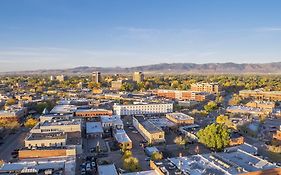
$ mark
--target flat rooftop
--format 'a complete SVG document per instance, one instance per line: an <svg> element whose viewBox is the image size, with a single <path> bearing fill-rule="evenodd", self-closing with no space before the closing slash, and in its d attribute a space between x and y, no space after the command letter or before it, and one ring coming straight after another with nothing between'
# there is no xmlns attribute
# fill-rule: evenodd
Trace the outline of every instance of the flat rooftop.
<svg viewBox="0 0 281 175"><path fill-rule="evenodd" d="M54 126L69 125L81 125L81 120L75 119L71 119L73 120L58 120L60 121L53 120L49 121L45 121L42 123L40 123L40 126Z"/></svg>
<svg viewBox="0 0 281 175"><path fill-rule="evenodd" d="M118 115L113 115L111 116L100 116L101 122L104 123L112 123L112 122L116 123L120 123L120 124L124 122L122 121L120 116Z"/></svg>
<svg viewBox="0 0 281 175"><path fill-rule="evenodd" d="M158 127L154 124L142 116L135 116L134 119L135 117L138 121L148 132L153 133L163 132L163 130L159 127Z"/></svg>
<svg viewBox="0 0 281 175"><path fill-rule="evenodd" d="M98 174L101 175L118 175L116 168L114 164L110 164L106 165L99 165L98 168Z"/></svg>
<svg viewBox="0 0 281 175"><path fill-rule="evenodd" d="M120 143L133 142L131 140L125 131L126 130L121 129L123 130L117 130L115 134L114 132L114 136L117 142Z"/></svg>
<svg viewBox="0 0 281 175"><path fill-rule="evenodd" d="M26 140L41 140L56 139L66 139L67 137L66 133L60 132L51 132L49 133L30 133L28 137L27 136Z"/></svg>
<svg viewBox="0 0 281 175"><path fill-rule="evenodd" d="M177 120L182 121L189 120L193 120L194 118L186 114L182 113L169 113L165 115L168 116L172 117Z"/></svg>
<svg viewBox="0 0 281 175"><path fill-rule="evenodd" d="M66 114L75 112L77 109L78 108L74 105L56 105L50 112L51 114L55 113L60 114Z"/></svg>
<svg viewBox="0 0 281 175"><path fill-rule="evenodd" d="M102 127L101 122L87 122L86 125L86 132L87 134L96 133L101 133L103 132L103 128Z"/></svg>

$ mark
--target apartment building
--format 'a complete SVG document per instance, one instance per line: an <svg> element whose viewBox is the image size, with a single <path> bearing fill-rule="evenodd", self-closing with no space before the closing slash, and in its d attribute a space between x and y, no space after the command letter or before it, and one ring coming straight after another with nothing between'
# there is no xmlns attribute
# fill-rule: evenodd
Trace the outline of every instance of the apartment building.
<svg viewBox="0 0 281 175"><path fill-rule="evenodd" d="M239 95L243 98L247 98L250 97L260 101L281 101L281 91L265 91L262 89L258 89L254 90L243 90L239 91Z"/></svg>
<svg viewBox="0 0 281 175"><path fill-rule="evenodd" d="M266 112L272 112L275 107L275 102L265 101L252 101L248 102L245 106L255 108L259 108Z"/></svg>
<svg viewBox="0 0 281 175"><path fill-rule="evenodd" d="M138 104L124 105L118 104L114 104L113 108L114 114L121 115L133 115L150 114L163 114L173 112L173 104L171 103L148 103L150 104L145 103L142 103Z"/></svg>
<svg viewBox="0 0 281 175"><path fill-rule="evenodd" d="M155 125L144 118L140 116L138 117L133 117L133 125L138 131L145 139L149 144L151 144L165 142L165 134L163 130Z"/></svg>
<svg viewBox="0 0 281 175"><path fill-rule="evenodd" d="M170 99L186 100L201 101L209 100L214 98L214 95L211 94L207 92L196 92L192 91L174 90L166 90L160 89L156 91L156 95L160 97L164 97Z"/></svg>
<svg viewBox="0 0 281 175"><path fill-rule="evenodd" d="M191 91L198 92L206 92L215 94L219 93L221 89L218 83L193 83L195 84L191 84Z"/></svg>
<svg viewBox="0 0 281 175"><path fill-rule="evenodd" d="M194 124L194 118L186 114L182 113L168 113L167 115L166 113L166 118L178 125Z"/></svg>

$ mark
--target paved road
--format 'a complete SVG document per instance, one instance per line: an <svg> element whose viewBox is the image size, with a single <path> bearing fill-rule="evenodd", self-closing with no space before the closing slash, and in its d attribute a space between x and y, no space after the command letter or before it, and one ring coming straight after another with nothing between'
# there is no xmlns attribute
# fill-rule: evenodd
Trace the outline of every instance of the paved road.
<svg viewBox="0 0 281 175"><path fill-rule="evenodd" d="M14 149L19 149L23 147L24 143L24 139L29 131L30 130L23 129L25 128L20 128L15 134L11 135L10 135L5 139L3 144L0 147L0 160L4 160L6 162L10 161L12 158L11 152L12 153Z"/></svg>

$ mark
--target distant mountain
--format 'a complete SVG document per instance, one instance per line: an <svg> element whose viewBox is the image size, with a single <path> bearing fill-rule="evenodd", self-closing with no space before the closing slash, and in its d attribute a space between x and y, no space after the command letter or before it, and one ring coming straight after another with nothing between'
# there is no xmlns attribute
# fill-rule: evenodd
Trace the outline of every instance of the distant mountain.
<svg viewBox="0 0 281 175"><path fill-rule="evenodd" d="M123 68L119 67L91 67L85 66L66 69L41 70L28 71L10 72L0 73L3 74L89 74L95 71L99 71L104 74L125 73L131 73L135 71L141 71L147 73L154 73L158 74L163 73L180 74L180 73L203 74L281 74L281 62L272 62L274 63L252 64L247 64L225 63L208 63L204 64L184 63L170 63L172 64L164 63L151 65L132 67Z"/></svg>

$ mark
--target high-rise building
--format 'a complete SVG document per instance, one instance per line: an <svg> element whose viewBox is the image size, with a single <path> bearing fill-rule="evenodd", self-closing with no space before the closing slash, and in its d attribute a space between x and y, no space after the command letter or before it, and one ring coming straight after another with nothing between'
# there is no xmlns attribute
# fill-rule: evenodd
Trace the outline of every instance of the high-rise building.
<svg viewBox="0 0 281 175"><path fill-rule="evenodd" d="M65 81L66 77L63 75L58 75L57 77L56 75L56 79L61 82Z"/></svg>
<svg viewBox="0 0 281 175"><path fill-rule="evenodd" d="M142 82L144 79L144 74L141 72L134 72L133 76L133 80L137 82L138 83Z"/></svg>
<svg viewBox="0 0 281 175"><path fill-rule="evenodd" d="M102 82L101 81L101 73L97 71L98 72L93 72L92 75L93 82L98 83Z"/></svg>

